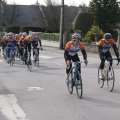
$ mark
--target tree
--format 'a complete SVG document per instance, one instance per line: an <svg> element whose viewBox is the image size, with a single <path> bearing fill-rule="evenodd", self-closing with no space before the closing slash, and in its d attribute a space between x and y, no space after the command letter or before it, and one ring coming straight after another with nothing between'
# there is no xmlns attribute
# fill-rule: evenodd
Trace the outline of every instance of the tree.
<svg viewBox="0 0 120 120"><path fill-rule="evenodd" d="M2 12L0 12L0 21L2 26L8 26L12 24L15 24L15 22L17 18L17 14L16 14L17 12L17 8L15 4L13 5L7 5L7 4L6 0L3 0L2 5Z"/></svg>
<svg viewBox="0 0 120 120"><path fill-rule="evenodd" d="M115 30L117 25L120 21L120 15L119 2L118 4L117 0L92 0L89 5L89 12L90 12L94 15L95 15L97 22L101 30L102 28L103 32L109 32L115 36L116 30Z"/></svg>
<svg viewBox="0 0 120 120"><path fill-rule="evenodd" d="M91 27L91 26L95 24L95 19L93 15L94 14L92 14L88 12L82 12L84 13L79 13L75 21L74 28L74 30L81 30L81 31L83 35L84 36L88 31Z"/></svg>
<svg viewBox="0 0 120 120"><path fill-rule="evenodd" d="M43 8L47 22L48 22L48 26L50 30L54 32L58 32L59 31L60 21L60 7L57 2L49 0L46 0L46 6L48 6Z"/></svg>
<svg viewBox="0 0 120 120"><path fill-rule="evenodd" d="M95 40L95 33L99 34L98 35L99 40L100 39L103 38L104 33L103 32L99 27L100 26L94 26L94 24L86 34L84 38L81 39L85 42L94 42Z"/></svg>

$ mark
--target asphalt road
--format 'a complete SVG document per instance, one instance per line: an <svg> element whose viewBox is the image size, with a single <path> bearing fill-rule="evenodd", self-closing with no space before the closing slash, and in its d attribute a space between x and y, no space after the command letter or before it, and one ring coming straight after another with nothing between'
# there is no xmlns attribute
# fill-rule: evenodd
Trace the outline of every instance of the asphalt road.
<svg viewBox="0 0 120 120"><path fill-rule="evenodd" d="M97 80L97 71L100 61L98 55L94 54L88 53L88 59L89 63L86 67L82 63L82 68L83 90L83 95L82 99L78 99L75 89L72 95L68 93L67 87L65 81L65 62L63 56L63 50L59 50L58 48L44 47L44 50L40 54L40 67L33 66L32 72L27 71L26 66L22 64L22 62L18 60L14 62L16 63L12 67L4 61L2 57L0 57L0 120L120 120L119 108L120 110L120 82L119 78L120 74L120 65L118 66L116 65L117 61L114 61L113 65L115 73L115 86L113 91L109 92L107 89L107 85L106 81L103 88L99 88ZM79 51L80 59L83 60L82 54Z"/></svg>

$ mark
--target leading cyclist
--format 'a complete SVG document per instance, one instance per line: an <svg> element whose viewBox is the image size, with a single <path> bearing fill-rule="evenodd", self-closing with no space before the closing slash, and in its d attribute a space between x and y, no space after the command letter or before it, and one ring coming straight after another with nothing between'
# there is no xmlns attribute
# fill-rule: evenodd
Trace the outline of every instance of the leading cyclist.
<svg viewBox="0 0 120 120"><path fill-rule="evenodd" d="M67 66L66 71L66 83L68 83L69 77L69 73L72 66L71 61L72 59L73 62L80 61L79 57L77 53L80 49L83 55L84 61L86 65L88 64L87 55L86 51L84 47L84 45L81 41L80 43L81 35L77 33L74 33L72 36L72 40L67 43L65 47L64 56L66 63ZM79 71L81 74L81 66L79 62L80 69L79 67Z"/></svg>
<svg viewBox="0 0 120 120"><path fill-rule="evenodd" d="M110 48L113 47L115 54L118 60L119 60L119 55L118 48L117 47L114 39L112 39L112 35L109 33L105 33L103 39L101 39L98 43L98 50L101 61L99 68L100 68L99 78L102 79L103 79L103 71L105 60L107 60L109 58L112 58L110 51ZM113 60L111 59L110 62L110 66L112 66Z"/></svg>

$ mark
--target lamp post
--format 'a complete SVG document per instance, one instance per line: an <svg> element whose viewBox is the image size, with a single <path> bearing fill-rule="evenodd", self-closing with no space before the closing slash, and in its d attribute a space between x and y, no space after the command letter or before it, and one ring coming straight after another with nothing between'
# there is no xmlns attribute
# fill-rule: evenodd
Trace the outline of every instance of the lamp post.
<svg viewBox="0 0 120 120"><path fill-rule="evenodd" d="M62 0L61 7L61 12L60 25L60 35L59 39L60 43L59 48L62 49L63 49L63 31L64 17L64 0Z"/></svg>

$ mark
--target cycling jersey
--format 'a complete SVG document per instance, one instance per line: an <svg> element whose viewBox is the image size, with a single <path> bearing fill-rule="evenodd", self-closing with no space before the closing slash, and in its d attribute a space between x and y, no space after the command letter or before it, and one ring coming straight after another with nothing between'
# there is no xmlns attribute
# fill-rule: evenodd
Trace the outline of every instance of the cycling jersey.
<svg viewBox="0 0 120 120"><path fill-rule="evenodd" d="M6 45L14 44L14 46L16 42L14 37L7 37L6 40Z"/></svg>
<svg viewBox="0 0 120 120"><path fill-rule="evenodd" d="M80 50L84 50L84 46L82 42L80 42L76 45L73 44L73 41L71 41L67 43L65 47L65 50L69 52L67 53L72 56L73 56Z"/></svg>
<svg viewBox="0 0 120 120"><path fill-rule="evenodd" d="M40 44L41 47L42 45L40 37L35 37L34 39L33 37L32 45L34 49L39 47L37 46ZM38 43L38 42L39 42L39 43Z"/></svg>
<svg viewBox="0 0 120 120"><path fill-rule="evenodd" d="M102 51L100 51L105 53L110 50L111 46L115 45L115 41L112 39L111 38L108 44L107 42L106 44L105 39L101 39L98 43L99 44L97 45L102 47Z"/></svg>
<svg viewBox="0 0 120 120"><path fill-rule="evenodd" d="M100 52L107 53L110 49L112 46L117 57L119 57L119 54L118 49L114 40L112 39L111 38L107 44L105 41L105 39L101 39L98 43L98 46L99 54L102 53Z"/></svg>

